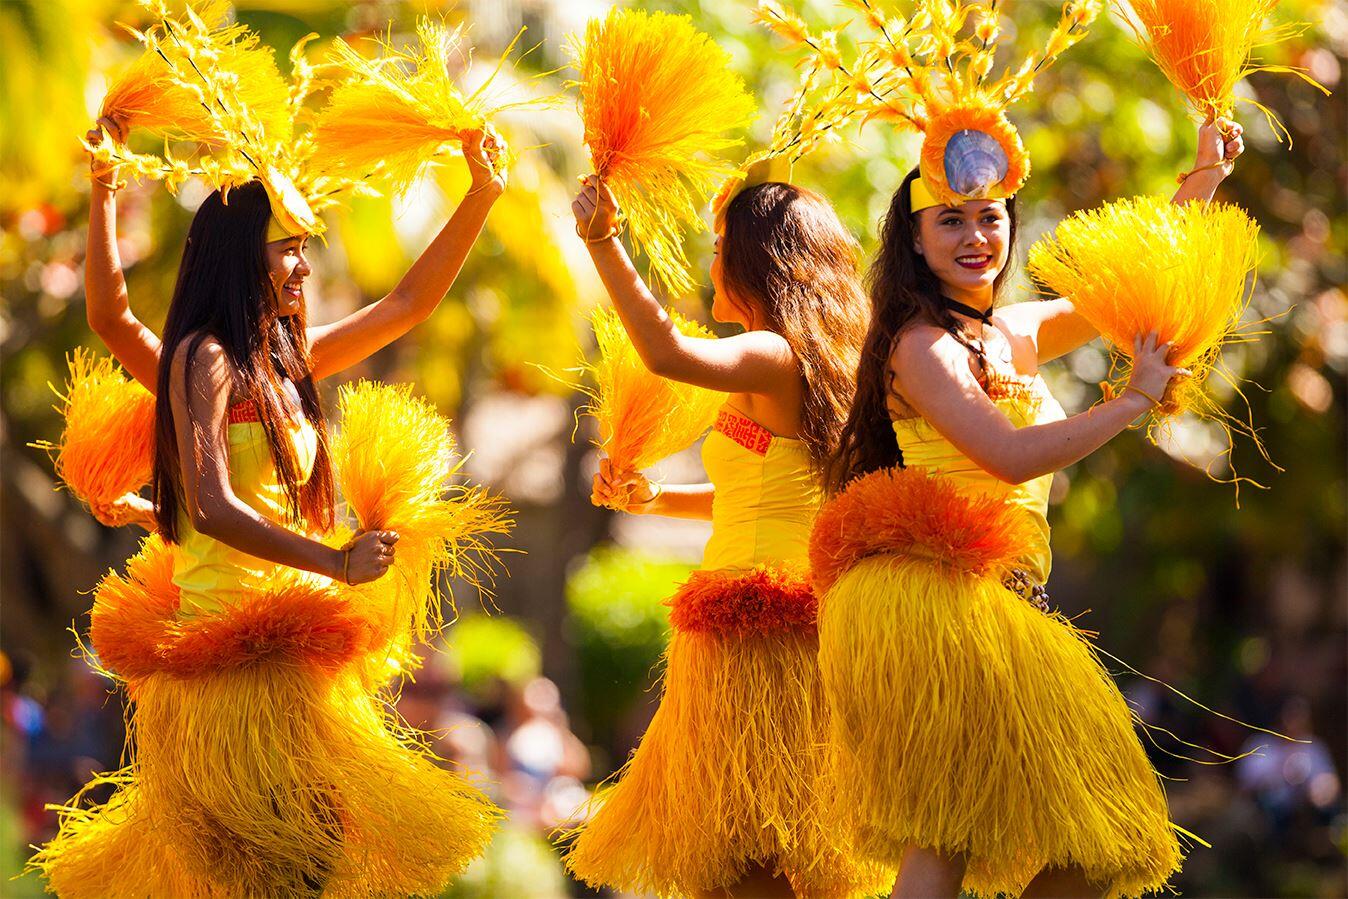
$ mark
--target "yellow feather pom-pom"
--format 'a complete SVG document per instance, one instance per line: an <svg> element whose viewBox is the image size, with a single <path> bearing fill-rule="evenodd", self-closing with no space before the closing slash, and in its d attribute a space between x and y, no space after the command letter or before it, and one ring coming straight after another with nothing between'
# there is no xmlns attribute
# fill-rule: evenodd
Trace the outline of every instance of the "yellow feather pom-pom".
<svg viewBox="0 0 1348 899"><path fill-rule="evenodd" d="M651 372L642 361L615 311L601 308L592 317L599 359L588 367L596 381L592 394L593 401L588 410L598 422L600 447L610 459L616 471L641 470L691 445L714 424L716 413L725 400L726 394L661 377ZM682 334L695 338L716 339L706 328L671 311L671 319Z"/></svg>
<svg viewBox="0 0 1348 899"><path fill-rule="evenodd" d="M69 377L59 410L66 423L58 444L43 442L34 445L51 453L58 478L82 501L95 509L110 507L114 502L150 483L153 465L155 400L152 394L134 380L128 379L110 357L99 357L89 350L78 349L69 358Z"/></svg>
<svg viewBox="0 0 1348 899"><path fill-rule="evenodd" d="M1329 95L1329 91L1298 68L1261 65L1252 60L1253 48L1279 42L1300 33L1302 26L1271 26L1267 23L1279 0L1129 0L1136 21L1129 20L1141 44L1165 75L1185 96L1197 115L1207 120L1233 116L1236 102L1250 102L1266 114L1276 133L1286 133L1270 111L1255 101L1235 97L1235 85L1249 74L1260 71L1292 73Z"/></svg>
<svg viewBox="0 0 1348 899"><path fill-rule="evenodd" d="M1190 369L1193 377L1179 381L1169 401L1155 412L1154 422L1186 409L1254 433L1228 418L1204 390L1204 381L1218 364L1223 345L1235 338L1250 295L1248 284L1257 264L1258 225L1242 210L1229 204L1194 202L1178 205L1157 196L1118 201L1073 215L1031 248L1027 261L1031 275L1055 293L1070 298L1077 309L1124 358L1131 354L1135 336L1156 332L1161 341L1172 343L1169 363ZM1111 382L1116 389L1126 384L1126 372Z"/></svg>
<svg viewBox="0 0 1348 899"><path fill-rule="evenodd" d="M361 179L373 175L392 193L403 193L445 144L460 144L471 132L486 128L492 116L504 109L547 105L551 97L506 103L491 90L496 73L473 92L465 92L454 78L472 59L461 28L451 28L426 17L417 24L418 46L401 50L382 42L379 58L366 58L340 39L334 45L335 66L345 71L345 80L334 89L316 124L315 153L310 163L316 171ZM492 162L502 169L511 161L503 147L503 155ZM513 42L502 57L502 66L515 46Z"/></svg>
<svg viewBox="0 0 1348 899"><path fill-rule="evenodd" d="M730 134L748 126L755 106L740 77L729 69L730 56L694 27L689 17L614 8L605 19L590 22L583 41L574 46L585 134L595 171L609 188L628 219L633 246L648 256L652 279L675 292L687 291L693 285L682 243L682 228L703 226L698 211L732 168L714 154L741 142Z"/></svg>
<svg viewBox="0 0 1348 899"><path fill-rule="evenodd" d="M413 635L422 640L441 623L432 578L439 570L479 586L490 580L497 559L489 541L490 535L508 533L512 523L505 504L482 488L453 484L460 467L448 422L425 400L412 395L409 385L394 386L360 382L343 387L339 400L342 426L333 443L334 470L344 497L361 530L388 529L399 533L393 569L383 578L362 587L389 596L398 615L411 614Z"/></svg>
<svg viewBox="0 0 1348 899"><path fill-rule="evenodd" d="M147 50L112 84L104 98L99 115L113 118L132 130L145 130L161 136L209 134L211 130L211 117L198 96L179 84L165 60L155 50Z"/></svg>

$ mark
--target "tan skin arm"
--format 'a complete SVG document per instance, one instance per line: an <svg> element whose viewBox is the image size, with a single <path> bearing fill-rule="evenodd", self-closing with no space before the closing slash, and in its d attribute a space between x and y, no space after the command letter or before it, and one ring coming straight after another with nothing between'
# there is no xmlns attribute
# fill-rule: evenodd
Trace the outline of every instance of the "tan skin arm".
<svg viewBox="0 0 1348 899"><path fill-rule="evenodd" d="M227 415L234 377L221 344L208 338L198 346L189 379L187 375L186 342L175 356L170 377L171 401L186 510L195 530L241 551L276 564L311 571L353 584L371 581L383 575L392 561L397 534L386 531L368 531L358 536L345 552L298 534L270 520L237 498L231 487L228 458Z"/></svg>
<svg viewBox="0 0 1348 899"><path fill-rule="evenodd" d="M1099 336L1098 331L1078 313L1069 299L1061 298L1047 301L1019 303L1000 309L997 316L1009 331L1033 340L1038 349L1038 357L1041 364L1063 356ZM1242 126L1228 119L1222 118L1202 125L1198 131L1198 146L1192 173L1182 182L1172 199L1173 203L1180 204L1196 200L1207 201L1212 199L1218 187L1234 168L1236 158L1244 152Z"/></svg>
<svg viewBox="0 0 1348 899"><path fill-rule="evenodd" d="M157 388L158 361L161 349L159 338L132 313L116 240L117 215L114 185L118 174L117 168L94 169L91 159L91 201L85 260L86 316L91 329L100 337L131 376L153 393ZM120 144L125 142L127 129L115 120L104 116L86 136L89 143L96 145L106 138L105 132Z"/></svg>
<svg viewBox="0 0 1348 899"><path fill-rule="evenodd" d="M1161 399L1171 378L1182 371L1165 363L1169 344L1157 344L1154 334L1135 342L1134 366L1129 384L1136 388L1061 421L1016 428L988 397L971 370L969 352L942 328L920 323L903 332L889 361L897 389L908 405L982 469L1007 483L1016 484L1063 469L1097 450L1154 405L1150 397Z"/></svg>
<svg viewBox="0 0 1348 899"><path fill-rule="evenodd" d="M668 517L701 520L711 520L714 486L710 483L662 486L656 491L647 478L638 472L615 473L608 458L602 458L594 479L591 500L594 505L634 514L650 514Z"/></svg>
<svg viewBox="0 0 1348 899"><path fill-rule="evenodd" d="M491 129L471 137L464 145L464 156L472 178L470 189L441 231L387 296L332 323L307 329L314 379L322 379L358 363L399 338L430 316L454 283L468 255L484 227L487 215L506 185L506 174L493 172L489 158L505 146Z"/></svg>
<svg viewBox="0 0 1348 899"><path fill-rule="evenodd" d="M431 314L452 285L484 225L487 214L505 187L505 175L492 173L489 155L499 152L503 144L490 129L468 139L464 150L473 185L450 219L389 295L331 324L308 329L313 374L316 380L350 367L397 339ZM86 301L89 324L128 372L153 393L156 389L161 344L157 336L130 311L127 290L116 245L116 194L110 187L118 176L115 169L91 171L92 197L86 264ZM105 139L104 130L123 143L127 131L114 120L104 117L86 137L95 144Z"/></svg>
<svg viewBox="0 0 1348 899"><path fill-rule="evenodd" d="M740 335L712 340L683 336L640 276L617 237L597 238L612 232L620 214L610 191L592 175L585 179L584 186L571 206L581 233L587 236L587 249L634 347L649 370L662 377L728 393L753 393L797 410L799 405L799 374L794 355L784 338L770 331L751 329Z"/></svg>

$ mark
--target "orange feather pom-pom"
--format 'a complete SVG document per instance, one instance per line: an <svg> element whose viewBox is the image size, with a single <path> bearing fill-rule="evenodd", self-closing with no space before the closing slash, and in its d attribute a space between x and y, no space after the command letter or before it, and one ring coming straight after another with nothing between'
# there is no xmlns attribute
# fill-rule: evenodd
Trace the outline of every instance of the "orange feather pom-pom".
<svg viewBox="0 0 1348 899"><path fill-rule="evenodd" d="M40 442L34 445L51 453L58 478L84 503L96 509L110 507L118 500L143 488L151 480L153 461L155 399L139 384L127 378L110 357L99 357L90 351L78 349L69 358L69 377L59 410L66 422L59 443Z"/></svg>
<svg viewBox="0 0 1348 899"><path fill-rule="evenodd" d="M857 563L870 556L899 553L928 557L953 569L986 574L1015 564L1026 548L1038 542L1032 518L1000 497L959 490L950 480L919 469L891 469L874 472L852 482L845 491L822 507L811 535L810 562L816 590L824 595L838 578Z"/></svg>
<svg viewBox="0 0 1348 899"><path fill-rule="evenodd" d="M1141 44L1165 75L1185 96L1197 115L1206 120L1233 116L1236 102L1250 102L1264 113L1277 134L1287 133L1270 110L1253 100L1235 97L1235 85L1248 75L1259 71L1294 74L1328 95L1329 91L1298 68L1257 64L1252 58L1253 48L1284 41L1303 31L1304 25L1272 26L1267 23L1279 0L1129 0L1136 21L1129 20Z"/></svg>
<svg viewBox="0 0 1348 899"><path fill-rule="evenodd" d="M689 17L614 8L605 19L590 22L583 41L574 46L585 134L595 172L610 189L627 218L634 247L648 255L652 280L678 293L693 285L682 243L681 228L702 226L699 210L732 167L713 154L741 142L730 135L748 126L756 108L740 77L729 69L730 56L694 27Z"/></svg>
<svg viewBox="0 0 1348 899"><path fill-rule="evenodd" d="M691 445L713 425L717 411L725 401L724 393L660 377L649 370L639 356L615 311L602 309L595 312L593 322L599 359L588 367L596 381L588 411L596 418L599 429L599 446L610 459L615 471L641 470ZM714 340L714 336L702 326L671 311L670 315L677 328L687 336Z"/></svg>

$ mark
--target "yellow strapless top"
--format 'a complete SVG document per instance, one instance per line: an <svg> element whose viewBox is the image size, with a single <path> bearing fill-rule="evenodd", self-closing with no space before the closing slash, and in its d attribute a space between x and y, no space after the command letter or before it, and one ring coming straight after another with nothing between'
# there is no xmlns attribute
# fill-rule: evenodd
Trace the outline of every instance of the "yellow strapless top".
<svg viewBox="0 0 1348 899"><path fill-rule="evenodd" d="M704 442L701 459L715 489L712 511L712 534L704 551L702 569L749 568L763 562L806 562L810 531L823 496L810 467L810 456L801 440L779 437L728 406L719 412L715 426Z"/></svg>
<svg viewBox="0 0 1348 899"><path fill-rule="evenodd" d="M242 598L275 564L231 547L194 529L185 511L180 518L173 579L180 591L180 614L186 616L218 612ZM267 518L280 523L287 521L284 489L278 479L264 431L249 404L239 404L231 408L228 429L229 472L231 488L237 498ZM295 444L302 477L306 481L311 473L317 450L317 434L307 420L302 420L290 431Z"/></svg>
<svg viewBox="0 0 1348 899"><path fill-rule="evenodd" d="M1041 583L1047 580L1051 566L1048 525L1046 515L1052 474L1044 475L1018 485L1008 484L982 469L956 448L923 418L912 418L893 422L894 428L905 466L932 470L950 478L960 487L988 495L1000 496L1030 513L1042 537L1035 546L1028 547L1023 561L1029 573ZM1049 391L1040 375L1020 381L1009 381L1010 386L989 392L996 405L1017 428L1060 420L1066 417L1065 412Z"/></svg>

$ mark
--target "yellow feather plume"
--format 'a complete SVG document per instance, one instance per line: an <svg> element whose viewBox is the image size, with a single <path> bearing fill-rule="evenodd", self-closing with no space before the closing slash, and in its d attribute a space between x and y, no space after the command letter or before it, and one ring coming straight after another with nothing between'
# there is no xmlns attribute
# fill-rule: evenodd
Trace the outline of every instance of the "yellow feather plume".
<svg viewBox="0 0 1348 899"><path fill-rule="evenodd" d="M691 445L714 424L716 412L725 401L726 394L657 376L644 365L615 311L601 308L592 317L599 360L585 367L594 374L595 385L591 394L593 400L587 411L595 417L599 431L599 445L617 471L641 470ZM700 339L716 339L706 328L670 310L670 316L681 333Z"/></svg>
<svg viewBox="0 0 1348 899"><path fill-rule="evenodd" d="M369 60L340 39L334 44L334 61L345 73L345 80L336 87L316 123L316 150L311 164L318 170L353 177L375 176L393 193L404 192L446 144L460 145L470 133L487 127L493 116L505 109L547 105L552 97L506 102L492 91L496 76L509 58L519 38L508 47L492 77L472 92L465 92L455 81L455 73L465 68L472 59L463 30L423 17L417 27L419 47L399 50L387 42L380 42L381 56ZM505 147L493 162L500 169L508 168L511 158Z"/></svg>
<svg viewBox="0 0 1348 899"><path fill-rule="evenodd" d="M1268 22L1279 0L1129 0L1135 20L1128 20L1140 43L1167 77L1185 96L1196 115L1205 120L1233 116L1236 102L1249 102L1262 111L1279 137L1288 133L1271 111L1256 101L1234 96L1236 84L1248 75L1257 72L1291 73L1327 94L1331 92L1298 68L1257 64L1252 55L1255 48L1281 42L1303 32L1305 25L1272 26Z"/></svg>
<svg viewBox="0 0 1348 899"><path fill-rule="evenodd" d="M342 427L333 444L334 470L343 495L361 530L388 529L399 533L394 567L385 577L366 586L371 592L391 597L395 615L410 614L414 639L424 639L441 624L437 594L432 588L435 573L442 571L481 587L493 576L496 556L488 537L509 532L512 522L504 503L481 488L452 483L460 469L448 423L427 401L412 395L410 385L394 386L362 381L342 388L339 401Z"/></svg>
<svg viewBox="0 0 1348 899"><path fill-rule="evenodd" d="M111 357L100 357L85 349L77 349L69 358L69 377L59 410L66 422L59 443L40 442L34 445L51 453L57 476L82 502L94 508L109 507L116 501L148 484L152 476L154 437L154 397L138 383L126 377Z"/></svg>
<svg viewBox="0 0 1348 899"><path fill-rule="evenodd" d="M651 278L677 294L694 286L682 244L682 229L705 227L698 211L733 167L714 154L742 142L731 134L748 126L755 106L740 77L729 69L730 56L693 27L690 17L613 8L606 18L590 21L583 40L573 45L585 132L594 170L613 193L628 220L633 247L649 257Z"/></svg>
<svg viewBox="0 0 1348 899"><path fill-rule="evenodd" d="M1027 263L1032 276L1055 293L1071 299L1077 309L1125 359L1131 354L1134 337L1152 332L1173 346L1169 362L1192 370L1193 376L1180 382L1167 403L1154 412L1149 433L1161 421L1185 408L1243 431L1258 442L1253 430L1229 418L1203 390L1207 376L1219 365L1222 346L1238 337L1239 325L1250 295L1250 279L1256 269L1258 225L1242 210L1229 204L1192 202L1179 206L1157 196L1117 201L1070 217L1030 249ZM1111 383L1118 390L1126 383L1126 362Z"/></svg>

